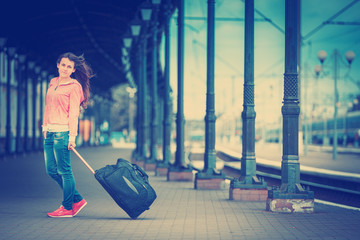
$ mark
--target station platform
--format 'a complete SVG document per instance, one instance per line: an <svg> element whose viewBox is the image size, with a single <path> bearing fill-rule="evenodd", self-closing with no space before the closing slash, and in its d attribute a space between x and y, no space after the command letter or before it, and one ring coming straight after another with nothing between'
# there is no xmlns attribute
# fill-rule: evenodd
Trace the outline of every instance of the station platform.
<svg viewBox="0 0 360 240"><path fill-rule="evenodd" d="M52 211L60 206L62 198L62 191L55 182L46 175L43 156L40 151L23 155L10 156L0 161L0 239L142 239L320 239L359 239L360 231L360 211L356 209L349 209L316 202L314 214L294 213L290 214L269 212L265 210L265 202L258 202L230 201L228 189L216 190L195 190L193 182L168 182L165 177L156 176L149 171L150 181L157 193L157 198L149 210L140 215L138 219L133 220L120 208L115 203L76 156L72 154L72 164L78 190L89 203L76 217L57 219L47 217L46 212ZM109 164L114 164L118 158L130 159L132 148L90 147L77 149L95 170Z"/></svg>
<svg viewBox="0 0 360 240"><path fill-rule="evenodd" d="M332 147L328 146L324 147L309 145L307 154L305 156L303 147L299 147L299 160L301 167L314 168L325 171L334 171L352 174L360 174L360 149L356 148L347 148L339 147L336 161L333 158ZM269 162L276 166L280 166L282 159L282 145L277 143L269 143L257 142L255 145L256 162ZM242 147L241 143L217 143L216 150L218 151L222 151L232 156L240 159L242 155Z"/></svg>

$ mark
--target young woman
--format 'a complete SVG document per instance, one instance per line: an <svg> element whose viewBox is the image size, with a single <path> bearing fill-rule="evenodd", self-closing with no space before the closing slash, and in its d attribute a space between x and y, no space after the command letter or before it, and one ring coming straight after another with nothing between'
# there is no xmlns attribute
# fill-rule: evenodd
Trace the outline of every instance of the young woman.
<svg viewBox="0 0 360 240"><path fill-rule="evenodd" d="M87 203L75 188L75 182L71 167L70 150L76 147L75 140L78 130L78 120L80 107L86 108L89 97L89 79L93 76L91 68L87 65L83 56L77 56L72 53L64 53L57 59L57 65L59 76L51 79L46 97L46 103L43 121L44 153L46 170L49 176L57 182L63 190L63 198L62 205L57 210L46 214L50 217L72 217L78 214Z"/></svg>

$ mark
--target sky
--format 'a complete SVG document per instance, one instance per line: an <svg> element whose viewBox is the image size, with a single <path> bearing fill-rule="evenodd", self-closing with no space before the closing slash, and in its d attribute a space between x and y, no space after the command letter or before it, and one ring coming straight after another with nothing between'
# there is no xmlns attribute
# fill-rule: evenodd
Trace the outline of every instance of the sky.
<svg viewBox="0 0 360 240"><path fill-rule="evenodd" d="M318 104L317 110L322 113L327 109L327 115L333 111L334 87L334 58L333 54L336 48L339 53L338 84L341 106L348 106L354 97L360 94L360 81L360 73L360 1L355 1L355 4L332 20L337 22L356 23L352 25L344 25L326 24L313 33L310 33L354 0L301 0L301 34L303 38L301 53L301 104L302 112L310 114L314 103ZM254 69L255 83L255 107L257 121L276 122L281 118L281 110L283 94L283 85L285 42L285 0L255 0L255 65ZM240 20L244 18L244 2L240 0L217 0L215 4L215 18L228 18L228 20L215 20L215 111L217 116L224 115L240 116L242 110L243 92L244 56L244 21ZM184 97L184 112L186 120L199 120L204 119L206 112L206 74L207 0L185 0L185 34ZM177 88L177 26L175 13L171 22L171 66L170 71L174 102L174 110L176 114ZM317 52L324 49L328 54L328 58L324 62L323 71L317 79L313 67L319 63ZM351 66L350 73L344 55L348 50L352 50L357 55ZM263 20L263 16L269 18L277 27ZM187 17L201 17L205 20L192 20Z"/></svg>

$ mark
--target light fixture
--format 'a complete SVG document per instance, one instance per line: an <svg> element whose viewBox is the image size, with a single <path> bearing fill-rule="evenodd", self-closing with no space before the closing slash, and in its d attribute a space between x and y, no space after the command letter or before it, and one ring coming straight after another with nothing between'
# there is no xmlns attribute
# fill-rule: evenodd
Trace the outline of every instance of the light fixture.
<svg viewBox="0 0 360 240"><path fill-rule="evenodd" d="M35 62L33 61L29 61L28 63L28 67L30 70L34 68L35 66Z"/></svg>
<svg viewBox="0 0 360 240"><path fill-rule="evenodd" d="M319 51L317 55L319 60L320 60L321 63L325 62L324 61L327 57L327 52L323 50L322 50L320 51Z"/></svg>
<svg viewBox="0 0 360 240"><path fill-rule="evenodd" d="M24 63L26 59L26 55L22 54L21 55L20 53L19 58L20 63Z"/></svg>
<svg viewBox="0 0 360 240"><path fill-rule="evenodd" d="M316 74L316 76L320 76L319 75L322 70L322 66L320 65L315 65L314 70Z"/></svg>
<svg viewBox="0 0 360 240"><path fill-rule="evenodd" d="M123 55L121 58L122 63L125 64L128 62L128 57Z"/></svg>
<svg viewBox="0 0 360 240"><path fill-rule="evenodd" d="M126 91L129 93L129 97L132 98L133 98L135 94L137 91L137 89L136 88L128 87L130 86L126 87ZM128 72L126 76L128 79L132 79L132 75L131 72Z"/></svg>
<svg viewBox="0 0 360 240"><path fill-rule="evenodd" d="M131 31L133 36L139 36L141 28L141 25L131 25Z"/></svg>
<svg viewBox="0 0 360 240"><path fill-rule="evenodd" d="M128 71L129 70L131 66L129 62L127 62L123 65L125 65L125 71Z"/></svg>
<svg viewBox="0 0 360 240"><path fill-rule="evenodd" d="M38 74L40 73L41 67L40 66L36 66L35 69L35 73Z"/></svg>
<svg viewBox="0 0 360 240"><path fill-rule="evenodd" d="M16 52L16 48L14 47L9 47L8 50L8 54L10 57L14 57L14 56Z"/></svg>
<svg viewBox="0 0 360 240"><path fill-rule="evenodd" d="M122 41L123 39L123 46L128 49L131 47L132 43L132 36L129 32L128 30L123 36Z"/></svg>
<svg viewBox="0 0 360 240"><path fill-rule="evenodd" d="M141 28L141 26L142 22L136 18L135 20L131 21L130 26L132 36L139 36Z"/></svg>
<svg viewBox="0 0 360 240"><path fill-rule="evenodd" d="M126 48L123 47L122 50L122 55L124 56L128 56L128 52Z"/></svg>
<svg viewBox="0 0 360 240"><path fill-rule="evenodd" d="M142 18L142 20L147 21L149 21L151 18L152 8L152 4L148 2L145 2L140 5L140 9Z"/></svg>
<svg viewBox="0 0 360 240"><path fill-rule="evenodd" d="M7 40L6 38L0 37L0 48L3 48Z"/></svg>
<svg viewBox="0 0 360 240"><path fill-rule="evenodd" d="M132 43L132 38L130 37L124 37L123 39L123 43L126 48L130 48Z"/></svg>
<svg viewBox="0 0 360 240"><path fill-rule="evenodd" d="M346 52L345 57L349 64L350 65L355 58L355 53L352 51L350 50Z"/></svg>
<svg viewBox="0 0 360 240"><path fill-rule="evenodd" d="M128 71L126 75L127 78L130 79L132 78L132 74L131 71ZM135 89L137 88L132 88Z"/></svg>
<svg viewBox="0 0 360 240"><path fill-rule="evenodd" d="M134 83L134 79L132 74L131 71L129 71L126 76L126 77L128 80L129 84L132 88L136 89L136 84Z"/></svg>
<svg viewBox="0 0 360 240"><path fill-rule="evenodd" d="M155 5L159 5L161 2L161 0L152 0L152 4Z"/></svg>

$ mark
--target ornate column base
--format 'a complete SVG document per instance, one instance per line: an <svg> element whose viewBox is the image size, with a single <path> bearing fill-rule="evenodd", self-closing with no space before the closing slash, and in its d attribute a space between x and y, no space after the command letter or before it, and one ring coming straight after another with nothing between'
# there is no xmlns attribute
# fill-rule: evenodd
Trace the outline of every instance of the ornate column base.
<svg viewBox="0 0 360 240"><path fill-rule="evenodd" d="M230 200L247 201L264 201L264 203L267 199L268 191L267 189L248 189L234 188L230 188L229 191L229 198Z"/></svg>
<svg viewBox="0 0 360 240"><path fill-rule="evenodd" d="M179 169L173 168L175 169L169 168L168 170L167 177L167 181L193 181L193 173L191 168L187 169Z"/></svg>
<svg viewBox="0 0 360 240"><path fill-rule="evenodd" d="M168 168L166 167L156 167L155 174L157 176L167 176L168 174Z"/></svg>
<svg viewBox="0 0 360 240"><path fill-rule="evenodd" d="M157 165L155 171L155 176L167 176L169 167L169 164L168 164L161 162L157 162Z"/></svg>
<svg viewBox="0 0 360 240"><path fill-rule="evenodd" d="M230 184L229 193L229 199L231 200L248 201L266 201L268 196L268 194L267 183L259 180L256 176L254 176L250 179L239 179L237 178L232 180Z"/></svg>
<svg viewBox="0 0 360 240"><path fill-rule="evenodd" d="M314 211L314 199L278 199L268 198L266 202L266 210L269 211L273 212L294 213L313 213Z"/></svg>
<svg viewBox="0 0 360 240"><path fill-rule="evenodd" d="M269 190L268 197L266 205L266 210L276 212L287 212L291 213L295 212L304 213L314 213L314 192L305 190L298 188L297 193L289 193L280 189Z"/></svg>
<svg viewBox="0 0 360 240"><path fill-rule="evenodd" d="M156 163L154 162L145 162L145 166L144 167L145 171L155 171L156 169Z"/></svg>
<svg viewBox="0 0 360 240"><path fill-rule="evenodd" d="M195 174L194 188L196 189L211 190L217 190L224 189L225 187L224 181L226 180L225 176L222 172L210 174L202 172L199 172Z"/></svg>
<svg viewBox="0 0 360 240"><path fill-rule="evenodd" d="M145 166L145 162L140 160L133 159L132 162L134 164L136 164L140 167L144 169L145 169L144 166Z"/></svg>

